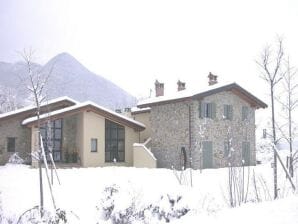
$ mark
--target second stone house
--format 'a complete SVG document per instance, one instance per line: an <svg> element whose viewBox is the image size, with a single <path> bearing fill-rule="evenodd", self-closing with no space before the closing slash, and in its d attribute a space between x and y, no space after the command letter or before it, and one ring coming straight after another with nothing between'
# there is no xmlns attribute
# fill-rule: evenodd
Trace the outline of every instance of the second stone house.
<svg viewBox="0 0 298 224"><path fill-rule="evenodd" d="M157 81L155 83L156 93L156 97L150 98L138 103L138 108L146 108L151 107L150 111L146 110L146 115L151 124L146 127L150 129L151 141L151 150L157 160L157 166L167 168L178 168L191 166L195 169L206 168L214 168L225 167L229 165L256 165L255 120L255 111L260 108L267 108L266 104L247 91L236 83L222 84L217 84L217 76L210 73L208 77L209 79L209 84L206 88L196 92L189 91L185 87L185 83L178 81L178 90L176 94L169 96L164 96L164 84Z"/></svg>

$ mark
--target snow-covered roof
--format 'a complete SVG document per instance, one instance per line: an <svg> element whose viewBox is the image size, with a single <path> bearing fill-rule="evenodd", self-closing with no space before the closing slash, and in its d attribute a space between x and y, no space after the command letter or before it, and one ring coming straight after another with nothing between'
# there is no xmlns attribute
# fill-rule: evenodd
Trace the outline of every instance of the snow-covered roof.
<svg viewBox="0 0 298 224"><path fill-rule="evenodd" d="M93 102L89 101L88 101L81 103L77 103L76 105L65 108L50 112L51 113L42 114L40 117L41 120L49 118L54 116L59 115L70 112L82 109L86 107L92 107L96 110L98 110L104 113L106 113L110 115L123 121L129 122L130 123L141 128L145 128L146 126L140 122L134 120L118 113L114 112L114 111L98 105ZM23 120L22 125L27 125L31 123L33 123L37 121L37 116L33 116L35 117L26 118L28 119Z"/></svg>
<svg viewBox="0 0 298 224"><path fill-rule="evenodd" d="M10 116L15 115L28 111L35 109L36 109L36 107L35 105L32 105L28 106L12 111L1 114L0 113L0 118L4 118ZM71 98L66 96L62 96L64 97L59 97L54 99L43 102L40 106L46 106L51 104L56 103L63 101L67 101L72 102L72 103L77 104L78 102Z"/></svg>
<svg viewBox="0 0 298 224"><path fill-rule="evenodd" d="M152 109L150 107L140 108L136 107L132 107L131 109L131 113L134 114L143 113L148 112Z"/></svg>
<svg viewBox="0 0 298 224"><path fill-rule="evenodd" d="M264 108L268 106L263 102L241 87L241 86L234 82L231 83L225 83L217 84L205 87L200 89L200 91L196 90L188 90L188 89L176 92L170 95L149 98L144 100L140 101L137 106L141 108L148 107L159 104L169 103L170 102L174 102L191 98L199 97L203 97L223 91L232 89L236 89L260 107Z"/></svg>

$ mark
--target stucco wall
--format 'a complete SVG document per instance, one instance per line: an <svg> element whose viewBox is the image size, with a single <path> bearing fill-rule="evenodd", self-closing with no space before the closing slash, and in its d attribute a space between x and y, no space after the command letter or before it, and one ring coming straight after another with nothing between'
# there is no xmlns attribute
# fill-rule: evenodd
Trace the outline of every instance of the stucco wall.
<svg viewBox="0 0 298 224"><path fill-rule="evenodd" d="M152 135L151 132L151 123L150 119L151 115L149 110L148 112L139 113L132 115L133 119L142 123L146 126L146 129L140 132L140 142L143 143Z"/></svg>
<svg viewBox="0 0 298 224"><path fill-rule="evenodd" d="M28 155L31 151L31 132L30 128L25 127L21 125L23 118L18 118L20 119L11 119L4 121L3 120L0 124L0 164L3 164L7 162L9 158L13 153L11 152L7 152L7 138L10 137L15 137L16 139L16 150L22 158L27 159L28 162L32 161L31 160L30 156Z"/></svg>
<svg viewBox="0 0 298 224"><path fill-rule="evenodd" d="M119 163L113 164L115 163L106 163L105 160L105 118L92 112L84 112L83 117L84 117L83 126L83 149L82 162L82 166L86 167L105 166L114 165L129 166L133 166L133 144L137 142L139 137L139 133L134 131L133 128L125 127L125 162ZM91 138L97 138L98 149L97 152L91 152Z"/></svg>
<svg viewBox="0 0 298 224"><path fill-rule="evenodd" d="M157 164L157 160L156 159L150 150L145 147L144 145L140 144L134 144L133 158L133 166L139 168L156 168Z"/></svg>
<svg viewBox="0 0 298 224"><path fill-rule="evenodd" d="M232 146L235 150L236 161L235 165L240 164L242 156L242 142L246 140L250 142L251 156L251 164L255 165L255 109L250 107L248 103L229 91L226 91L206 97L200 101L203 102L216 103L216 119L203 119L199 117L199 110L200 100L195 100L184 102L173 103L156 106L151 107L152 148L154 154L158 161L158 167L165 167L170 168L173 166L179 168L180 164L179 158L180 156L180 147L185 146L187 153L187 160L189 163L189 105L191 109L190 117L191 123L191 140L193 168L197 169L202 167L202 155L200 147L202 141L212 141L213 145L213 168L222 167L227 165L228 159L223 157L224 153L224 143L227 139L227 130L230 129L232 138ZM233 105L233 121L223 119L223 104L228 104ZM248 122L242 122L242 106L249 106L249 118ZM199 134L200 130L204 130L202 135Z"/></svg>

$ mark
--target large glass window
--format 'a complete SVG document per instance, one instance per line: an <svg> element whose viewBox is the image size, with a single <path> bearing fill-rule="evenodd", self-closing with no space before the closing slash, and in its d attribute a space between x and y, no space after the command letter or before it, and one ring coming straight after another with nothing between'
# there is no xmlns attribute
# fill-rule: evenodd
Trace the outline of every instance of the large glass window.
<svg viewBox="0 0 298 224"><path fill-rule="evenodd" d="M45 150L46 154L50 150L52 150L53 159L56 161L60 161L61 159L62 135L62 119L58 119L54 121L49 121L46 123L41 125L40 130L40 132L42 136Z"/></svg>
<svg viewBox="0 0 298 224"><path fill-rule="evenodd" d="M118 124L108 120L105 120L105 162L124 162L125 160L125 127Z"/></svg>

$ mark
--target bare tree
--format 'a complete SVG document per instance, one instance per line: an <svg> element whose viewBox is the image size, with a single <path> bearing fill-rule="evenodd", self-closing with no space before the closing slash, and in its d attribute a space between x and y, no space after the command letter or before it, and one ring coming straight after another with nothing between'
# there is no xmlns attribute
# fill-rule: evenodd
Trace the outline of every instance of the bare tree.
<svg viewBox="0 0 298 224"><path fill-rule="evenodd" d="M41 112L40 109L41 105L46 99L46 95L44 92L45 88L51 73L51 69L48 73L38 69L34 66L33 59L34 52L30 49L31 50L24 50L21 55L26 65L27 71L26 76L21 77L22 81L26 86L28 90L32 96L36 109L37 122L38 138L39 140L40 132L40 116ZM39 174L40 199L40 213L43 217L44 209L43 186L42 171L42 162L43 158L41 145L41 141L38 141L38 146L37 155L34 155L38 162Z"/></svg>
<svg viewBox="0 0 298 224"><path fill-rule="evenodd" d="M261 78L266 81L269 85L270 89L271 107L271 111L272 119L271 117L272 126L272 130L273 144L275 145L277 144L276 135L276 129L275 124L276 126L275 115L275 88L278 83L282 80L284 75L282 71L282 64L284 57L284 53L283 40L280 38L277 39L276 49L273 51L270 46L265 47L261 55L259 60L256 61L257 65L261 68ZM274 199L278 198L277 181L277 156L275 151L273 148L274 158L273 166L274 184Z"/></svg>
<svg viewBox="0 0 298 224"><path fill-rule="evenodd" d="M282 94L282 98L277 98L278 102L282 105L282 107L284 110L286 115L285 117L287 121L286 124L287 131L284 131L282 127L280 127L280 131L282 135L282 137L286 140L289 145L289 149L290 153L289 158L289 166L288 166L291 177L293 177L294 173L293 164L293 140L295 136L293 124L294 124L292 115L298 104L298 95L297 97L298 92L297 71L297 69L291 66L290 63L289 56L288 58L285 62L286 72L284 73L282 85L283 83L283 86L284 94Z"/></svg>
<svg viewBox="0 0 298 224"><path fill-rule="evenodd" d="M18 109L18 108L22 107L21 106L17 99L17 94L15 89L5 86L0 85L0 113L3 113Z"/></svg>

